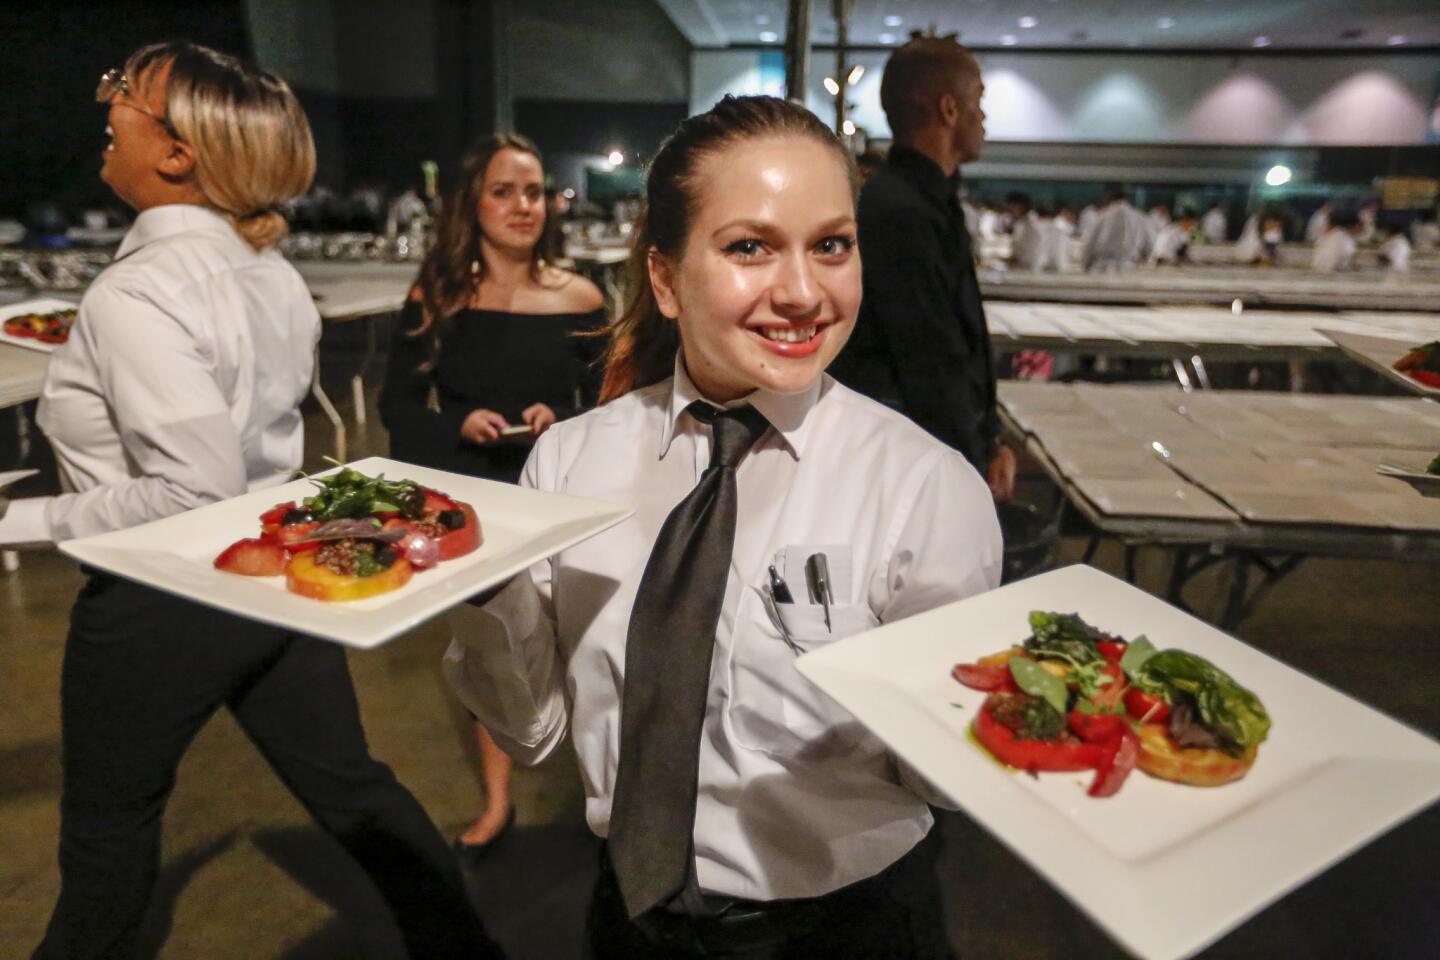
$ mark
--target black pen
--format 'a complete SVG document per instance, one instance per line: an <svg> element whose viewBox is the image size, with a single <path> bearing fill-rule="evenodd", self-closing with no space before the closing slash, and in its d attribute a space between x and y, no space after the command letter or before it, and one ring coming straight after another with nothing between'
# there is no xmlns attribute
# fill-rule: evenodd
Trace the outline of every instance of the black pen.
<svg viewBox="0 0 1440 960"><path fill-rule="evenodd" d="M769 569L770 584L773 597L776 603L793 604L793 597L787 585L778 573L775 566L771 565Z"/></svg>
<svg viewBox="0 0 1440 960"><path fill-rule="evenodd" d="M804 564L812 602L817 602L823 606L824 621L828 632L832 632L831 609L833 598L827 559L824 553L811 554Z"/></svg>

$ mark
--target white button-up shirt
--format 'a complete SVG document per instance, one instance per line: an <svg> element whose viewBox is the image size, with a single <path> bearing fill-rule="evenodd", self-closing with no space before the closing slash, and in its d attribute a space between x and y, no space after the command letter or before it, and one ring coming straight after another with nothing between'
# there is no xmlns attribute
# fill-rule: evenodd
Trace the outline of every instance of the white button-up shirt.
<svg viewBox="0 0 1440 960"><path fill-rule="evenodd" d="M927 792L850 714L799 675L776 618L800 647L810 649L995 587L1003 551L989 488L962 457L898 414L826 377L798 396L756 392L748 398L772 425L737 468L738 516L734 553L715 641L708 705L701 738L694 843L700 887L708 893L760 900L816 896L877 873L908 851L931 827ZM445 673L458 694L508 752L523 762L538 762L570 732L580 762L590 828L606 836L618 763L627 630L641 576L667 514L691 491L710 462L710 430L684 411L700 395L678 361L676 376L550 428L537 442L521 478L524 486L629 504L637 513L627 521L530 569L484 607L462 606L450 614L455 637L445 657ZM767 603L768 568L781 548L827 553L832 574L848 562L852 574L833 599L831 634L802 584L791 583L795 604Z"/></svg>
<svg viewBox="0 0 1440 960"><path fill-rule="evenodd" d="M1357 246L1355 237L1344 228L1332 228L1316 243L1312 253L1311 269L1317 272L1328 272L1347 271L1353 269Z"/></svg>
<svg viewBox="0 0 1440 960"><path fill-rule="evenodd" d="M310 385L319 316L301 276L277 251L255 252L220 215L197 205L167 205L142 211L123 240L115 260L86 291L68 342L53 352L37 418L55 450L66 494L14 501L0 524L0 543L58 541L125 528L287 480L303 461L303 425L298 406Z"/></svg>

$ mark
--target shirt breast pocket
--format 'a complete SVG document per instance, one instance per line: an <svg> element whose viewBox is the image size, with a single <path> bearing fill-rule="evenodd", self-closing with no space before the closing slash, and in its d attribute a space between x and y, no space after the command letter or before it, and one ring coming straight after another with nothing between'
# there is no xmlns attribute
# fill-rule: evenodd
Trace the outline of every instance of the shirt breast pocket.
<svg viewBox="0 0 1440 960"><path fill-rule="evenodd" d="M815 604L775 604L764 590L748 585L738 615L731 661L731 696L727 708L732 735L739 745L777 758L817 762L844 757L852 759L882 753L884 748L851 713L800 674L794 663L798 656L880 625L867 604L831 604L831 628L826 627L823 608Z"/></svg>

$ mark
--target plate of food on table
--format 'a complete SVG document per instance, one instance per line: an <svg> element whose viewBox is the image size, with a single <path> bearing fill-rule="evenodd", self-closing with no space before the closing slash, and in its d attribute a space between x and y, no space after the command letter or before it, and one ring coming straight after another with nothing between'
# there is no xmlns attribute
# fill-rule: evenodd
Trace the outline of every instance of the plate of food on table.
<svg viewBox="0 0 1440 960"><path fill-rule="evenodd" d="M379 458L371 458L129 529L63 542L61 549L85 564L237 614L357 647L374 647L530 566L625 519L633 511L616 505L528 489Z"/></svg>
<svg viewBox="0 0 1440 960"><path fill-rule="evenodd" d="M1440 797L1440 744L1123 581L1086 566L1075 564L831 644L798 659L799 671L850 712L907 767L998 837L1130 951L1152 959L1190 956L1306 880Z"/></svg>
<svg viewBox="0 0 1440 960"><path fill-rule="evenodd" d="M1400 386L1414 393L1440 397L1440 340L1398 339L1393 335L1377 336L1322 329L1317 331L1332 341L1345 353Z"/></svg>
<svg viewBox="0 0 1440 960"><path fill-rule="evenodd" d="M0 341L29 349L48 352L67 341L77 313L76 305L70 301L48 298L20 302L0 308Z"/></svg>
<svg viewBox="0 0 1440 960"><path fill-rule="evenodd" d="M1418 469L1420 465L1416 464L1417 469L1409 469L1405 464L1383 463L1375 470L1378 474L1407 482L1418 492L1427 497L1440 497L1440 453L1423 465L1423 469Z"/></svg>

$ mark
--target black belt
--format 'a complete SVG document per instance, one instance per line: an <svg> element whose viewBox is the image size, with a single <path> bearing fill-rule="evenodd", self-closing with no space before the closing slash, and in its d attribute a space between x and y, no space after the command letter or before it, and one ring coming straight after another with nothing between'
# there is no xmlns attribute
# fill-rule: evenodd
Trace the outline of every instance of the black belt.
<svg viewBox="0 0 1440 960"><path fill-rule="evenodd" d="M694 916L662 907L653 909L630 921L653 943L702 955L739 953L803 938L864 904L884 895L894 873L915 851L911 851L880 873L819 897L766 901L732 899L713 916ZM615 882L608 858L602 855L602 867L609 882Z"/></svg>

